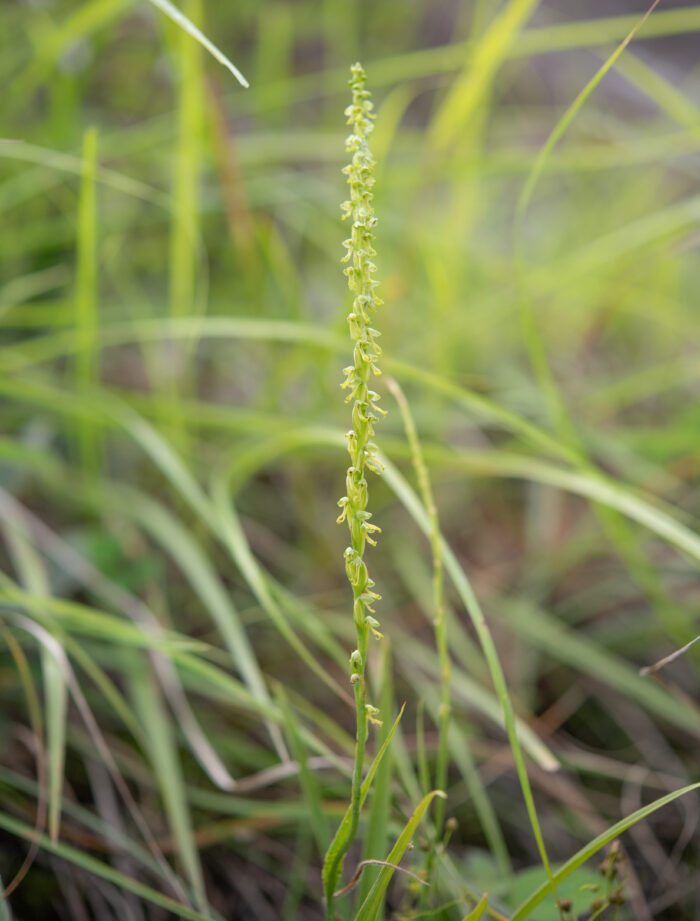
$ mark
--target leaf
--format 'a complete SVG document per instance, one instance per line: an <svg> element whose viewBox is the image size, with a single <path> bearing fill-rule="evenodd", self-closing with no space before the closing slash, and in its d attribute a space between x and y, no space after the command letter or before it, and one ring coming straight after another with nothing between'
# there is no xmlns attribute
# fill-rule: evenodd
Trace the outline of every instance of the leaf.
<svg viewBox="0 0 700 921"><path fill-rule="evenodd" d="M367 860L385 853L389 843L389 824L391 805L393 762L395 758L393 748L383 759L378 768L369 808L363 850L363 858ZM379 706L381 714L394 712L394 702L391 660L390 642L386 641L382 645L382 659L380 683L381 695ZM366 869L362 875L358 890L358 899L361 903L367 895L377 874L374 870ZM383 724L379 731L379 738L383 744L391 730L387 724Z"/></svg>
<svg viewBox="0 0 700 921"><path fill-rule="evenodd" d="M38 840L39 847L47 852L63 859L107 881L120 888L133 893L147 901L164 909L176 916L191 921L211 921L210 917L180 904L156 891L118 872L111 867L71 846L60 842L54 843L43 834ZM35 830L21 822L5 814L0 812L0 827L9 833L31 842L37 840Z"/></svg>
<svg viewBox="0 0 700 921"><path fill-rule="evenodd" d="M264 575L264 571L253 554L235 508L230 500L224 479L217 477L212 488L213 501L212 505L215 521L212 526L228 550L254 595L277 629L313 673L341 699L346 700L348 696L332 676L315 657L290 626L285 615L273 595Z"/></svg>
<svg viewBox="0 0 700 921"><path fill-rule="evenodd" d="M502 475L518 476L571 492L620 512L628 518L640 524L700 562L700 537L688 527L678 521L667 512L598 473L588 471L571 472L534 460L502 457L501 461L496 457L494 461L495 469L500 469Z"/></svg>
<svg viewBox="0 0 700 921"><path fill-rule="evenodd" d="M557 123L539 153L521 193L517 207L516 218L517 236L521 236L523 219L537 182L551 153L591 94L607 73L613 68L614 64L630 43L637 32L649 18L660 0L655 0L642 17L637 19L631 29L618 46L602 65L577 96Z"/></svg>
<svg viewBox="0 0 700 921"><path fill-rule="evenodd" d="M317 777L309 767L306 749L298 731L296 718L289 704L284 688L280 685L278 689L278 695L284 719L284 726L289 736L293 756L299 766L299 777L308 811L309 824L313 833L320 854L325 854L328 844L328 829L326 819L323 814L321 792Z"/></svg>
<svg viewBox="0 0 700 921"><path fill-rule="evenodd" d="M487 907L488 903L486 894L484 894L475 907L462 921L479 921Z"/></svg>
<svg viewBox="0 0 700 921"><path fill-rule="evenodd" d="M630 827L681 796L700 788L700 782L682 788L671 793L638 810L621 820L599 835L582 848L562 866L552 874L552 879L545 882L522 903L512 917L512 921L524 921L535 907L552 891L553 886L565 879L582 864L613 839Z"/></svg>
<svg viewBox="0 0 700 921"><path fill-rule="evenodd" d="M589 893L588 901L592 901L593 897L590 893L595 891L593 887L599 886L601 879L597 865L580 866L564 880L557 882L557 898L561 900L568 899L572 904L574 917L582 916L586 899L585 892ZM547 879L541 867L536 866L520 871L512 876L507 887L507 903L512 909L516 906ZM552 921L553 904L544 902L532 909L527 921ZM563 865L559 863L552 867L554 874Z"/></svg>
<svg viewBox="0 0 700 921"><path fill-rule="evenodd" d="M442 798L446 796L442 791L434 790L424 797L407 823L386 859L387 864L399 864L414 834L423 815L434 798L438 796ZM395 871L393 867L383 866L378 877L356 916L354 921L375 921L383 900L384 894Z"/></svg>
<svg viewBox="0 0 700 921"><path fill-rule="evenodd" d="M516 634L526 639L533 648L539 648L555 659L615 689L656 716L696 736L700 734L700 715L694 705L683 697L676 696L664 687L646 680L626 661L610 652L602 645L579 630L571 630L559 620L527 603L516 603L512 604L506 603L497 615Z"/></svg>
<svg viewBox="0 0 700 921"><path fill-rule="evenodd" d="M176 744L167 712L164 707L157 687L144 661L136 662L131 675L131 688L135 706L143 724L144 734L154 777L158 784L168 817L169 824L187 877L192 887L199 910L206 914L208 908L201 865L196 844L194 840L190 812Z"/></svg>
<svg viewBox="0 0 700 921"><path fill-rule="evenodd" d="M197 41L220 63L232 73L243 87L248 88L249 84L245 77L223 52L218 49L183 13L168 0L148 0L182 29Z"/></svg>
<svg viewBox="0 0 700 921"><path fill-rule="evenodd" d="M79 343L79 349L75 357L75 384L77 390L89 389L99 374L98 365L99 351L96 347L96 337L98 326L97 295L98 277L97 244L97 214L95 178L97 163L97 130L91 127L84 135L81 185L78 212L78 229L76 245L77 257L75 299L75 321ZM79 453L85 472L96 474L99 455L98 428L91 424L90 420L81 420L78 433Z"/></svg>
<svg viewBox="0 0 700 921"><path fill-rule="evenodd" d="M543 866L551 879L547 852L535 805L515 716L497 651L489 628L473 589L462 567L446 541L440 536L441 552L445 567L475 628L503 714L504 722L530 823ZM385 467L384 478L426 535L430 536L431 526L430 517L413 490L393 465L381 455L380 459ZM552 756L548 769L556 769L558 764Z"/></svg>
<svg viewBox="0 0 700 921"><path fill-rule="evenodd" d="M239 673L254 697L262 703L270 704L270 697L257 658L243 626L237 609L200 543L196 541L192 532L164 506L138 490L125 490L114 494L114 506L121 509L134 520L158 543L169 553L193 588L215 623ZM269 722L268 729L275 745L279 742L279 730Z"/></svg>
<svg viewBox="0 0 700 921"><path fill-rule="evenodd" d="M49 831L52 841L58 840L60 828L62 791L64 779L68 693L64 671L61 665L45 646L41 645L40 650L43 684L46 728L46 743L48 774ZM48 579L43 561L25 534L19 530L23 523L15 518L7 522L6 534L9 547L16 566L32 600L48 596L49 591ZM3 504L3 515L10 516L12 507Z"/></svg>
<svg viewBox="0 0 700 921"><path fill-rule="evenodd" d="M457 78L437 113L430 129L430 140L434 149L443 150L449 147L467 127L469 120L487 93L497 70L508 52L518 33L535 10L539 0L511 0L497 15L472 51L471 58L461 74Z"/></svg>
<svg viewBox="0 0 700 921"><path fill-rule="evenodd" d="M343 861L338 861L338 855L345 840L351 823L351 810L349 806L325 856L322 875L326 899L333 896L342 870ZM362 808L370 788L374 776L382 761L403 714L405 707L404 703L390 731L384 740L372 763L362 784L360 799L360 809Z"/></svg>

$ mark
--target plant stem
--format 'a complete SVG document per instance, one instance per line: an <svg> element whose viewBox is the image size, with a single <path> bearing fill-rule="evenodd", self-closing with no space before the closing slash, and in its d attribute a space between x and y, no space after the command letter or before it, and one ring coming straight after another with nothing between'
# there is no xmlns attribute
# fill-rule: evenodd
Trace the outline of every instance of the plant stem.
<svg viewBox="0 0 700 921"><path fill-rule="evenodd" d="M432 586L434 617L433 623L435 639L440 665L441 686L438 719L438 745L435 775L435 788L444 790L447 782L449 725L451 710L450 684L451 680L451 666L447 643L444 598L444 576L438 515L427 467L423 455L414 421L405 395L396 381L389 379L387 384L398 404L409 445L422 500L430 521L430 541L433 567ZM443 836L445 801L441 796L436 803L434 823L434 841L428 852L426 863L426 880L430 882L435 856L435 850ZM421 895L421 904L426 903L428 891L427 887Z"/></svg>
<svg viewBox="0 0 700 921"><path fill-rule="evenodd" d="M369 722L377 722L376 709L367 703L365 675L369 632L381 639L372 604L381 597L372 590L374 583L370 577L364 559L366 544L374 545L379 528L370 522L366 468L379 473L383 468L376 458L376 448L370 439L374 433L373 424L383 412L377 405L380 396L369 388L370 376L380 374L377 362L382 352L375 339L380 335L370 324L371 316L382 301L375 295L373 232L376 221L373 208L374 162L367 139L372 129L373 109L369 93L365 88L365 73L358 63L351 70L352 104L346 109L347 123L353 127L345 145L353 160L344 170L350 190L350 199L342 205L344 215L352 220L351 237L345 241L348 285L353 296L352 309L348 316L350 337L353 343L353 364L346 368L343 388L349 388L348 402L352 401L352 427L347 436L350 464L346 476L346 495L339 500L341 511L338 522L347 520L351 541L344 554L347 578L353 590L353 615L358 643L350 658L356 710L356 741L349 816L349 821L344 819L326 854L323 871L327 920L332 921L334 897L344 858L357 833L361 803L364 761Z"/></svg>

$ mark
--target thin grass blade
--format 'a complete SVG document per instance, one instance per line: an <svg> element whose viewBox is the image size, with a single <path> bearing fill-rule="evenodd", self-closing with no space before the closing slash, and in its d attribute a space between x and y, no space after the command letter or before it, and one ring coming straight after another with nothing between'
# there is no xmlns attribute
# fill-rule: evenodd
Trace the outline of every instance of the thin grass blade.
<svg viewBox="0 0 700 921"><path fill-rule="evenodd" d="M47 771L48 775L48 824L50 837L54 842L58 840L60 829L66 746L66 730L68 710L68 690L63 669L48 649L43 644L40 648L45 714ZM11 524L6 534L11 554L28 593L34 599L49 597L48 577L43 561L28 539L20 530L14 530Z"/></svg>
<svg viewBox="0 0 700 921"><path fill-rule="evenodd" d="M476 906L462 921L479 921L486 910L488 905L487 895L484 894Z"/></svg>
<svg viewBox="0 0 700 921"><path fill-rule="evenodd" d="M202 45L216 60L230 71L245 89L250 84L239 70L224 53L217 48L170 0L148 0L188 34Z"/></svg>
<svg viewBox="0 0 700 921"><path fill-rule="evenodd" d="M342 861L336 867L336 861L351 822L351 810L349 806L326 853L322 874L325 893L334 893L342 870ZM404 702L395 721L375 757L362 783L360 807L363 806L375 775L389 747L391 740L399 725L405 706Z"/></svg>
<svg viewBox="0 0 700 921"><path fill-rule="evenodd" d="M120 888L133 893L150 903L166 910L176 917L182 918L188 921L211 921L211 916L199 912L180 904L155 890L128 877L102 862L70 845L59 842L55 843L46 835L42 835L38 840L39 847L46 852L70 863ZM30 842L36 840L36 834L33 828L6 814L0 812L0 828L11 834Z"/></svg>
<svg viewBox="0 0 700 921"><path fill-rule="evenodd" d="M524 921L528 915L552 890L553 886L562 881L587 860L608 843L626 830L664 806L685 795L700 788L700 783L695 783L675 791L638 810L615 824L594 839L581 849L552 875L552 881L547 881L534 892L531 896L520 905L512 917L512 921Z"/></svg>
<svg viewBox="0 0 700 921"><path fill-rule="evenodd" d="M395 866L399 864L426 810L435 797L442 797L446 795L441 791L432 791L425 796L412 815L399 836L394 846L387 857L386 862ZM355 917L355 921L376 921L387 888L395 871L393 866L383 866L376 881Z"/></svg>
<svg viewBox="0 0 700 921"><path fill-rule="evenodd" d="M197 847L194 839L190 812L178 752L168 714L160 697L159 691L145 663L141 662L140 667L132 672L130 680L133 701L142 723L150 761L159 787L177 849L188 880L192 888L198 909L201 913L207 915L209 910L205 892L203 875Z"/></svg>

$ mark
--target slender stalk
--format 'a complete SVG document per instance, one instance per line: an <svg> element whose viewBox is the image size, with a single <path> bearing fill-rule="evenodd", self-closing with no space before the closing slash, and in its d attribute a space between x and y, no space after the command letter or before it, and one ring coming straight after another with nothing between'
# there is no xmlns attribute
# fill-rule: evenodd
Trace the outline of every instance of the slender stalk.
<svg viewBox="0 0 700 921"><path fill-rule="evenodd" d="M96 180L98 135L96 128L91 128L84 134L83 149L82 178L79 205L75 302L76 314L76 330L79 346L75 360L76 386L82 391L94 386L99 377L98 360L99 350L96 346L98 335L97 290L98 286L97 211ZM79 428L79 455L86 473L97 476L99 464L100 448L97 430L86 420L81 420Z"/></svg>
<svg viewBox="0 0 700 921"><path fill-rule="evenodd" d="M433 625L440 666L441 687L438 720L438 744L435 774L435 788L442 790L446 789L449 750L448 740L451 705L450 687L451 681L451 664L448 650L445 617L444 594L444 576L438 515L427 467L423 455L413 418L407 401L400 387L392 378L387 383L399 406L409 446L423 504L428 514L430 525L429 535L433 565L432 585L434 618ZM430 882L435 856L435 850L444 834L445 800L441 797L436 800L434 823L434 842L428 853L426 863L426 880ZM421 895L423 904L427 899L427 889Z"/></svg>
<svg viewBox="0 0 700 921"><path fill-rule="evenodd" d="M364 559L366 544L376 544L373 535L381 530L370 522L366 469L381 472L375 446L370 440L374 433L373 423L383 411L377 405L380 396L369 388L371 377L381 373L376 363L382 352L376 341L379 333L369 325L371 317L381 302L375 293L373 232L376 221L373 207L374 161L367 141L372 129L373 109L369 93L365 88L365 74L360 64L351 67L352 104L346 109L347 123L353 127L345 146L353 159L344 170L350 190L350 199L341 205L345 217L352 220L351 237L345 241L348 285L353 297L352 309L348 316L349 332L354 345L353 364L344 369L345 380L341 387L350 389L346 402L353 401L351 430L346 434L351 462L346 477L346 495L339 500L341 511L338 522L347 521L350 534L350 544L344 553L347 576L353 591L353 614L357 637L357 647L350 656L351 673L356 709L356 741L350 805L350 821L342 823L326 855L323 873L327 918L332 920L334 895L345 856L356 835L360 812L365 751L369 722L379 723L376 708L367 703L365 673L367 650L370 633L381 639L372 604L381 597L372 590L374 583L370 577Z"/></svg>

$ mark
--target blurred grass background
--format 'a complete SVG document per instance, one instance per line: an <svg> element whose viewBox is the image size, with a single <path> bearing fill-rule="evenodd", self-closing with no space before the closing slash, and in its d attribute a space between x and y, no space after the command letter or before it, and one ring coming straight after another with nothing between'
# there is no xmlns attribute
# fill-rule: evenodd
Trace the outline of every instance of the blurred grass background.
<svg viewBox="0 0 700 921"><path fill-rule="evenodd" d="M2 634L1 876L6 884L19 872L36 825L47 830L25 879L7 902L18 919L321 918L321 852L346 803L354 730L345 670L353 633L342 561L345 533L334 524L344 476L343 432L349 423L338 385L349 351L345 338L347 303L340 264L347 67L361 58L376 102L378 249L385 370L401 382L416 418L445 534L486 610L524 735L539 814L552 861L560 862L620 817L698 777L697 651L650 678L637 673L697 635L700 491L697 289L700 6L662 2L588 100L548 159L524 216L517 263L516 207L540 150L570 103L647 9L638 2L348 2L187 0L180 7L247 75L247 91L152 4L122 0L5 0L0 11L0 210ZM484 890L506 917L542 879L493 689L459 596L449 592L453 719L447 813L458 821L428 905L418 916L410 880L396 879L386 917L460 919ZM432 641L429 548L389 484L374 480L374 514L384 533L371 565L382 594L383 643L369 669L387 729L407 701L388 767L377 784L367 839L383 855L423 791L434 755L439 665ZM624 836L627 904L604 917L689 920L698 914L698 804L691 794ZM384 387L381 449L412 478L400 416ZM591 917L593 863L570 879L574 917ZM536 332L534 351L552 371L533 370L526 342L528 305ZM422 867L421 836L406 866ZM552 900L528 917L554 919Z"/></svg>

